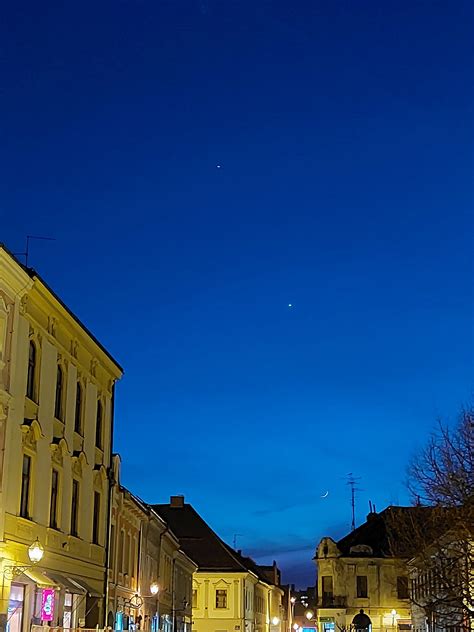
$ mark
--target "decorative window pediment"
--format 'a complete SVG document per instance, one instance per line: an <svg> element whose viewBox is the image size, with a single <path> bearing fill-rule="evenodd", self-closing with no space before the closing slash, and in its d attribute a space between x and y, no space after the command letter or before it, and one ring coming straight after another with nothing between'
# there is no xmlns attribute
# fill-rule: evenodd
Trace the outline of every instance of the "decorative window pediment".
<svg viewBox="0 0 474 632"><path fill-rule="evenodd" d="M217 588L221 587L225 589L231 586L231 582L228 582L222 578L212 583L215 588Z"/></svg>
<svg viewBox="0 0 474 632"><path fill-rule="evenodd" d="M85 454L82 450L80 451L74 451L71 459L72 463L72 471L76 476L81 477L82 475L83 468L87 463L87 459Z"/></svg>
<svg viewBox="0 0 474 632"><path fill-rule="evenodd" d="M102 465L96 465L94 468L94 476L93 474L94 482L94 487L101 490L104 489L107 479L107 475L106 468Z"/></svg>
<svg viewBox="0 0 474 632"><path fill-rule="evenodd" d="M68 453L68 448L66 440L63 438L54 438L50 446L52 462L62 467L64 458Z"/></svg>
<svg viewBox="0 0 474 632"><path fill-rule="evenodd" d="M23 447L28 448L33 451L36 451L36 445L38 440L43 437L42 431L39 422L35 419L25 419L21 426L22 436L22 441Z"/></svg>

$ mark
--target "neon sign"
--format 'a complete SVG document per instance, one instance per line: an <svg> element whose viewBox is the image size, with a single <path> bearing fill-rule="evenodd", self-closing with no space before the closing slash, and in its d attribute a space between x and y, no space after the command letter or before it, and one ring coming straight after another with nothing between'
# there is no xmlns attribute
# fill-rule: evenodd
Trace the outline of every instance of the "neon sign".
<svg viewBox="0 0 474 632"><path fill-rule="evenodd" d="M55 590L52 588L47 588L42 590L41 616L42 621L52 621L54 613L54 604Z"/></svg>

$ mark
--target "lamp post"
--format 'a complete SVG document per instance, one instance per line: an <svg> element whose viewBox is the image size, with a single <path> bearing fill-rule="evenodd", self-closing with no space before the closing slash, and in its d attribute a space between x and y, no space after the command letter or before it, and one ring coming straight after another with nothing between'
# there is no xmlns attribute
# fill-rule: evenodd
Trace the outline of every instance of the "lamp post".
<svg viewBox="0 0 474 632"><path fill-rule="evenodd" d="M156 617L155 632L159 632L160 628L160 621L159 623L160 616L159 609L160 611L159 596L159 592L160 588L158 583L155 580L150 586L150 591L152 595L156 597L155 616Z"/></svg>
<svg viewBox="0 0 474 632"><path fill-rule="evenodd" d="M393 608L391 612L392 618L392 632L395 632L395 621L397 613L398 612L394 609Z"/></svg>
<svg viewBox="0 0 474 632"><path fill-rule="evenodd" d="M291 632L291 628L295 629L293 625L294 615L295 605L296 601L296 597L292 596L290 599L290 619L288 629L289 627L289 632Z"/></svg>

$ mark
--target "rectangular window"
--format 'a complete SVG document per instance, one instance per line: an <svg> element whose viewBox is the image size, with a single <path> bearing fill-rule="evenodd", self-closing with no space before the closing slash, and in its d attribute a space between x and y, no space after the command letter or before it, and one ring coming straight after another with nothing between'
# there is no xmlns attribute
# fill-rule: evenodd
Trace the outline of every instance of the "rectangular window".
<svg viewBox="0 0 474 632"><path fill-rule="evenodd" d="M57 527L57 516L58 502L59 480L59 472L54 468L52 469L51 488L50 511L50 527L56 529Z"/></svg>
<svg viewBox="0 0 474 632"><path fill-rule="evenodd" d="M75 479L73 479L72 484L72 491L71 514L71 535L78 536L78 526L79 504L79 482Z"/></svg>
<svg viewBox="0 0 474 632"><path fill-rule="evenodd" d="M360 576L358 575L356 579L357 583L357 598L367 598L368 594L368 587L367 576Z"/></svg>
<svg viewBox="0 0 474 632"><path fill-rule="evenodd" d="M92 542L95 544L99 544L100 519L100 500L101 500L99 492L94 492L94 504L93 523Z"/></svg>
<svg viewBox="0 0 474 632"><path fill-rule="evenodd" d="M109 559L109 568L112 569L114 568L114 564L115 544L115 525L111 524L110 530Z"/></svg>
<svg viewBox="0 0 474 632"><path fill-rule="evenodd" d="M332 597L333 595L333 577L331 576L322 576L322 587L323 597Z"/></svg>
<svg viewBox="0 0 474 632"><path fill-rule="evenodd" d="M197 608L197 589L193 589L192 594L192 606L193 608Z"/></svg>
<svg viewBox="0 0 474 632"><path fill-rule="evenodd" d="M400 599L409 599L408 579L407 577L399 576L397 578L397 598Z"/></svg>
<svg viewBox="0 0 474 632"><path fill-rule="evenodd" d="M22 471L21 488L20 512L20 516L25 518L29 518L29 503L30 491L31 469L31 457L25 454L23 457Z"/></svg>
<svg viewBox="0 0 474 632"><path fill-rule="evenodd" d="M219 609L227 608L227 590L217 589L216 592L216 608Z"/></svg>

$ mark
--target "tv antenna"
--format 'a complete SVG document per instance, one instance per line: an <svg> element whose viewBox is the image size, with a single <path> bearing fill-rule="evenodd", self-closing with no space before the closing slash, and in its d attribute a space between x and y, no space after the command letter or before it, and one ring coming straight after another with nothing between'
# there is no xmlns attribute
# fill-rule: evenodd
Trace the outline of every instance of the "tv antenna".
<svg viewBox="0 0 474 632"><path fill-rule="evenodd" d="M237 539L238 537L242 537L242 534L239 534L237 533L233 535L233 546L234 550L237 550Z"/></svg>
<svg viewBox="0 0 474 632"><path fill-rule="evenodd" d="M347 476L347 484L350 488L351 492L351 506L352 514L351 531L355 531L355 504L356 492L361 490L356 486L358 481L360 480L360 477L354 477L353 473L349 473Z"/></svg>
<svg viewBox="0 0 474 632"><path fill-rule="evenodd" d="M26 235L26 247L24 252L16 253L14 253L15 255L20 256L24 256L25 258L25 266L28 267L29 250L29 246L30 240L42 240L51 241L55 240L55 238L43 236L30 235Z"/></svg>

